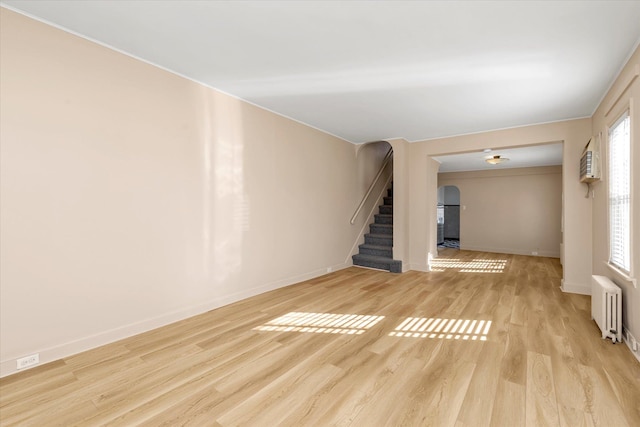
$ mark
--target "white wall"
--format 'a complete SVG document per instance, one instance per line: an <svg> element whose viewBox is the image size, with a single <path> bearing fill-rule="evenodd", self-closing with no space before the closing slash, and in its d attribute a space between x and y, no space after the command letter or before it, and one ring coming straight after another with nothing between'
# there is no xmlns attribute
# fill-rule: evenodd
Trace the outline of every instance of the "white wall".
<svg viewBox="0 0 640 427"><path fill-rule="evenodd" d="M603 180L592 185L593 189L593 274L603 275L613 279L621 287L623 295L623 323L625 330L632 334L636 340L640 340L640 292L638 281L640 273L640 47L633 54L616 81L605 97L593 116L592 135L602 135L601 154L603 169ZM607 175L608 129L626 109L630 109L631 121L631 140L632 194L632 273L635 283L607 266L609 250L608 242L607 191ZM640 360L640 350L634 353Z"/></svg>
<svg viewBox="0 0 640 427"><path fill-rule="evenodd" d="M15 372L15 358L38 352L43 363L149 329L259 293L348 266L352 248L367 218L362 215L352 227L348 222L377 168L371 161L380 161L385 152L374 146L357 151L354 145L5 9L0 9L1 120L0 125L0 375Z"/></svg>
<svg viewBox="0 0 640 427"><path fill-rule="evenodd" d="M521 168L466 172L440 173L438 185L448 189L455 185L461 192L458 201L462 200L460 214L461 229L460 236L462 249L492 252L555 257L560 257L561 229L562 171L561 166L551 167Z"/></svg>

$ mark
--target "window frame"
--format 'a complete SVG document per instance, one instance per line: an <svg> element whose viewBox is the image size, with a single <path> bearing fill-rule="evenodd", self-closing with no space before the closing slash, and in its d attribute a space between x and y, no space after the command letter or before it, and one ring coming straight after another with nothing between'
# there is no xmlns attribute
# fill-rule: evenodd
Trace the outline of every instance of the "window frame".
<svg viewBox="0 0 640 427"><path fill-rule="evenodd" d="M633 127L633 109L630 103L624 110L619 113L606 129L607 142L606 159L607 157L606 170L606 177L607 181L606 190L607 230L607 265L626 280L631 281L635 287L636 283L633 274L634 274L633 257L634 253L633 226L633 207L634 203L633 194L634 189L633 182L633 138L634 134ZM630 160L629 167L629 202L628 206L629 222L628 236L629 242L629 266L628 270L623 266L612 261L612 256L611 203L611 199L610 195L611 191L611 132L628 117L629 123L629 156Z"/></svg>

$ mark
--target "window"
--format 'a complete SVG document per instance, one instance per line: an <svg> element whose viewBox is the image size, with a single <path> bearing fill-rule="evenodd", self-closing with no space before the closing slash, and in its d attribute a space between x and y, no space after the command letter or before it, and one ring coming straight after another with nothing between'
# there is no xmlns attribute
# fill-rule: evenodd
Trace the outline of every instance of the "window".
<svg viewBox="0 0 640 427"><path fill-rule="evenodd" d="M610 251L609 260L610 264L630 275L631 263L630 245L631 189L631 166L630 119L629 113L627 112L609 129L609 165L608 170L609 174L608 181L609 197L608 201L609 209L609 243Z"/></svg>

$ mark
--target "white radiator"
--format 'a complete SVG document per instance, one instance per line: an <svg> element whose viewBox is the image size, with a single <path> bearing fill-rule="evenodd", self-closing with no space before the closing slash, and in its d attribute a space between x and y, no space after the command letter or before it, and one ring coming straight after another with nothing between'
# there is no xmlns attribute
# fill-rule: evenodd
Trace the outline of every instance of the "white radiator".
<svg viewBox="0 0 640 427"><path fill-rule="evenodd" d="M611 338L613 343L622 341L622 323L621 319L622 303L622 296L621 289L613 282L608 278L604 276L592 275L591 305L591 315L602 332L602 339Z"/></svg>

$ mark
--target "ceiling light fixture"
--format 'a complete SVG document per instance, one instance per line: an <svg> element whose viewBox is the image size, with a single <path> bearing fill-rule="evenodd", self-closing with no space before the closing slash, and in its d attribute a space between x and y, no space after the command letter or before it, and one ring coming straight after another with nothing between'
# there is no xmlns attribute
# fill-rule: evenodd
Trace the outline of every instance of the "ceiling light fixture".
<svg viewBox="0 0 640 427"><path fill-rule="evenodd" d="M496 156L492 156L485 159L486 162L494 165L498 164L503 163L510 160L507 158L502 157L499 155L494 155Z"/></svg>

